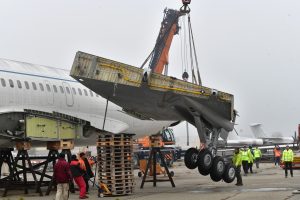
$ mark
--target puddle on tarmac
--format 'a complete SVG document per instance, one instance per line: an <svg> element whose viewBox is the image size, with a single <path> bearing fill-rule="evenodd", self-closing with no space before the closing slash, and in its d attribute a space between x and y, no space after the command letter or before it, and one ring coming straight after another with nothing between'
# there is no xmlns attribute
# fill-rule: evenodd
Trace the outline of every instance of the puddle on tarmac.
<svg viewBox="0 0 300 200"><path fill-rule="evenodd" d="M253 189L242 189L238 191L245 192L265 192L280 191L287 191L292 189L290 188L257 188Z"/></svg>
<svg viewBox="0 0 300 200"><path fill-rule="evenodd" d="M234 192L265 192L282 191L288 191L293 189L291 188L255 188L253 189L246 189L234 190ZM200 190L193 190L189 192L194 193L201 193L214 192L225 191L229 191L223 188L219 188L212 186L208 186L210 187L202 187L198 189Z"/></svg>

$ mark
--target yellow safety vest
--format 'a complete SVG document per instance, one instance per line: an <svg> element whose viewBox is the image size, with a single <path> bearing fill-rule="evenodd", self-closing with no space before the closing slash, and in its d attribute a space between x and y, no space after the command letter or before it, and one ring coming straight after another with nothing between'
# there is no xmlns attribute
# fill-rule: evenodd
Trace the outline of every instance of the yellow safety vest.
<svg viewBox="0 0 300 200"><path fill-rule="evenodd" d="M255 149L254 152L254 157L256 158L260 158L261 156L261 150L259 149Z"/></svg>
<svg viewBox="0 0 300 200"><path fill-rule="evenodd" d="M248 163L253 163L253 154L251 153L251 149L248 149L247 154L248 152Z"/></svg>
<svg viewBox="0 0 300 200"><path fill-rule="evenodd" d="M292 150L291 149L287 150L286 149L283 151L282 160L284 162L293 162L294 158L294 154Z"/></svg>
<svg viewBox="0 0 300 200"><path fill-rule="evenodd" d="M242 161L248 161L249 160L248 153L247 151L243 150L241 152L242 157Z"/></svg>
<svg viewBox="0 0 300 200"><path fill-rule="evenodd" d="M237 167L242 165L242 155L240 151L237 155L235 152L232 159L234 166L236 166Z"/></svg>

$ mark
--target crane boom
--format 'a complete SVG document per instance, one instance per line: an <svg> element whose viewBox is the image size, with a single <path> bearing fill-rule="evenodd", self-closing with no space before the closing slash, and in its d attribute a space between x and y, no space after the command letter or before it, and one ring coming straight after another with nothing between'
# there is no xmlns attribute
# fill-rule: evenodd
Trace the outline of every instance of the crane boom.
<svg viewBox="0 0 300 200"><path fill-rule="evenodd" d="M171 9L165 9L164 12L164 16L159 33L152 55L150 62L150 68L152 72L160 73L160 75L163 71L166 65L168 65L168 56L169 50L173 39L173 35L178 34L179 29L178 20L180 16L184 15L185 14L180 11Z"/></svg>

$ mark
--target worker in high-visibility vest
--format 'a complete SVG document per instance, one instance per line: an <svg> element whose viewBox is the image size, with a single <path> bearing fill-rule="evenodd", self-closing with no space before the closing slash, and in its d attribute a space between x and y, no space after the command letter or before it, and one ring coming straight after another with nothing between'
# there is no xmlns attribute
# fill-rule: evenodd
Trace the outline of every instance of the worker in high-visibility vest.
<svg viewBox="0 0 300 200"><path fill-rule="evenodd" d="M248 166L250 170L250 173L253 173L252 167L254 162L254 157L253 153L254 155L253 150L251 145L250 145L247 151L248 155Z"/></svg>
<svg viewBox="0 0 300 200"><path fill-rule="evenodd" d="M288 173L287 171L289 167L290 170L290 174L292 178L293 176L293 172L292 165L294 158L294 154L292 150L290 149L288 145L287 145L285 150L283 151L282 156L282 161L284 162L285 166L285 178L287 178Z"/></svg>
<svg viewBox="0 0 300 200"><path fill-rule="evenodd" d="M256 168L260 168L259 167L260 160L262 156L260 148L259 150L258 147L255 147L254 152L254 157L256 165Z"/></svg>
<svg viewBox="0 0 300 200"><path fill-rule="evenodd" d="M242 186L243 185L242 178L240 173L241 173L242 157L241 150L240 152L239 148L236 148L232 159L233 164L235 167L237 181L236 185L238 186Z"/></svg>
<svg viewBox="0 0 300 200"><path fill-rule="evenodd" d="M241 150L240 150L242 157L242 164L245 177L246 175L247 177L248 171L248 160L249 160L247 148L245 145L244 148Z"/></svg>

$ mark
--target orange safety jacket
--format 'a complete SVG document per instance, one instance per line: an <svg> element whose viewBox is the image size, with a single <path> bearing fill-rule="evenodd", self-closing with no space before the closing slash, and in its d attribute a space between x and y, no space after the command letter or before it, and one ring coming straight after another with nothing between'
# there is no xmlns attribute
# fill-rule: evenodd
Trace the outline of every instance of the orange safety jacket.
<svg viewBox="0 0 300 200"><path fill-rule="evenodd" d="M83 159L81 157L79 160L79 165L82 170L86 172L86 167Z"/></svg>
<svg viewBox="0 0 300 200"><path fill-rule="evenodd" d="M281 151L280 150L275 148L274 151L275 157L281 157Z"/></svg>

